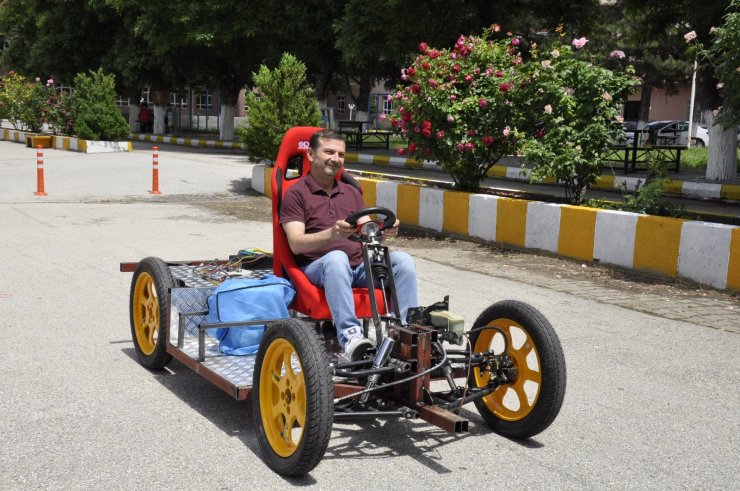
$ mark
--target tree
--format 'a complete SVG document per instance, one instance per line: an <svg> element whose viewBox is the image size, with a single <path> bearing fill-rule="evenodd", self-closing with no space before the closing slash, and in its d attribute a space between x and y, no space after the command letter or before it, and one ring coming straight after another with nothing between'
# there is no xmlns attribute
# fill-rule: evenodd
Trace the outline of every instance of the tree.
<svg viewBox="0 0 740 491"><path fill-rule="evenodd" d="M258 161L274 161L285 132L293 126L318 126L321 120L321 115L314 90L306 85L306 66L292 55L285 53L274 71L263 65L252 75L257 93L251 91L247 93L247 103L249 126L240 130L242 140L247 146L247 151L251 159Z"/></svg>
<svg viewBox="0 0 740 491"><path fill-rule="evenodd" d="M715 148L710 147L710 152L706 177L711 180L734 180L737 176L735 151L723 151L736 146L737 125L740 120L740 0L732 0L729 5L723 22L717 29L709 29L714 38L709 48L704 53L704 58L712 68L718 81L715 86L717 90L721 105L716 109L716 117L710 131L710 142L713 136L718 137L719 143Z"/></svg>

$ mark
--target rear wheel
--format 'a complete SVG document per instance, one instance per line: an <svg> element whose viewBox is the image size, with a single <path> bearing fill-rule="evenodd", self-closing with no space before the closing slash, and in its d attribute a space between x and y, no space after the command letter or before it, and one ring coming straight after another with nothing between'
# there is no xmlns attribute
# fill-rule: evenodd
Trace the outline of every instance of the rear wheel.
<svg viewBox="0 0 740 491"><path fill-rule="evenodd" d="M695 139L692 139L692 145L696 147L702 148L705 147L703 140L697 138L693 138Z"/></svg>
<svg viewBox="0 0 740 491"><path fill-rule="evenodd" d="M273 323L268 327L260 344L255 367L255 382L253 388L253 410L257 436L263 457L268 466L279 474L293 477L305 475L319 463L327 448L333 423L333 393L325 349L314 329L295 319L286 319Z"/></svg>
<svg viewBox="0 0 740 491"><path fill-rule="evenodd" d="M175 285L174 279L166 263L157 257L149 257L142 260L138 265L133 275L130 294L130 320L132 336L138 361L144 366L150 369L161 369L173 358L166 351L167 310L166 297L168 290Z"/></svg>
<svg viewBox="0 0 740 491"><path fill-rule="evenodd" d="M558 337L547 319L538 311L525 303L514 301L504 301L495 304L484 311L475 322L473 329L489 326L499 328L478 331L470 335L474 353L485 352L491 349L497 354L502 353L506 344L509 356L518 373L513 384L502 385L496 391L481 399L474 401L478 411L493 431L510 438L521 439L533 436L545 430L554 420L558 414L563 402L566 384L566 372L564 356ZM476 367L472 370L470 383L472 387L486 387L491 373Z"/></svg>

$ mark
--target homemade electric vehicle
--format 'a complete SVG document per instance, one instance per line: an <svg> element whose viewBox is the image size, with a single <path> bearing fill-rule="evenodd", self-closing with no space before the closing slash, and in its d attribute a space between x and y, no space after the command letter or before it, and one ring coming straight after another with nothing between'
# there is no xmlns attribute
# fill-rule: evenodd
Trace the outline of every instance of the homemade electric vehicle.
<svg viewBox="0 0 740 491"><path fill-rule="evenodd" d="M412 309L404 326L399 317L388 247L382 242L383 230L396 221L392 210L375 206L355 212L345 220L354 225L365 215L372 219L359 225L353 239L361 242L368 284L353 291L357 314L376 347L356 362L342 362L324 291L311 284L296 264L278 218L281 202L288 188L311 169L306 153L310 136L321 128L297 127L286 132L272 175L274 254L247 252L222 261L166 261L150 257L136 263L121 263L121 271L134 272L130 295L131 331L139 363L150 369L162 369L173 357L237 399L252 398L255 429L264 461L277 473L289 476L303 476L318 464L327 448L334 421L368 418L419 418L455 434L468 432L468 420L458 414L465 404L472 402L492 431L511 439L524 439L542 432L554 421L562 405L567 380L563 351L554 329L542 314L525 303L508 300L489 305L466 333L461 318L450 313L448 298L429 307ZM219 281L228 277L263 277L271 273L289 279L296 289L290 317L209 324L207 299ZM217 341L205 333L213 328L251 328L257 324L267 325L256 356L227 356L220 352ZM357 183L344 171L336 177L357 186Z"/></svg>

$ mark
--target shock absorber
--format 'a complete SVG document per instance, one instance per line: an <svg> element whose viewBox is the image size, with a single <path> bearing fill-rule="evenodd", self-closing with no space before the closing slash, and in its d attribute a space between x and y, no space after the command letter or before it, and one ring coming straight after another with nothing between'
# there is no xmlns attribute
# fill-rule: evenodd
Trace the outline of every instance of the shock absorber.
<svg viewBox="0 0 740 491"><path fill-rule="evenodd" d="M377 369L385 365L390 357L392 351L396 341L389 337L384 337L373 362L372 368ZM380 378L380 374L374 374L369 376L366 386L366 390L371 389L377 384ZM369 391L360 396L360 402L366 403L369 397Z"/></svg>

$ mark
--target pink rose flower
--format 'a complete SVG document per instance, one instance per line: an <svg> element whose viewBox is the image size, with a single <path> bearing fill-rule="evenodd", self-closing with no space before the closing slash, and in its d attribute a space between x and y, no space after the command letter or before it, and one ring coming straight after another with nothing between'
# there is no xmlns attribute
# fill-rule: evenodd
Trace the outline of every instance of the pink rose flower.
<svg viewBox="0 0 740 491"><path fill-rule="evenodd" d="M625 54L623 51L619 50L613 50L610 54L609 56L612 58L624 59L625 58Z"/></svg>
<svg viewBox="0 0 740 491"><path fill-rule="evenodd" d="M579 49L583 48L588 41L588 39L584 37L580 37L582 38L573 39L572 44L575 48L575 49Z"/></svg>
<svg viewBox="0 0 740 491"><path fill-rule="evenodd" d="M493 25L492 23L491 29L492 31L497 33L501 31L501 27L499 24L495 23Z"/></svg>
<svg viewBox="0 0 740 491"><path fill-rule="evenodd" d="M387 114L383 113L382 112L379 116L379 118L381 121L385 121L387 118Z"/></svg>
<svg viewBox="0 0 740 491"><path fill-rule="evenodd" d="M419 50L420 52L424 53L426 52L428 47L427 43L426 43L422 41L419 45Z"/></svg>
<svg viewBox="0 0 740 491"><path fill-rule="evenodd" d="M501 83L499 87L499 90L505 93L509 91L510 87L508 83L504 82L505 83Z"/></svg>
<svg viewBox="0 0 740 491"><path fill-rule="evenodd" d="M408 152L410 153L414 153L416 150L416 144L414 143L410 143L408 147Z"/></svg>
<svg viewBox="0 0 740 491"><path fill-rule="evenodd" d="M495 74L496 77L499 78L503 77L505 74L503 70L497 70Z"/></svg>
<svg viewBox="0 0 740 491"><path fill-rule="evenodd" d="M519 38L513 38L511 41L511 45L514 46L518 46L520 45L520 41Z"/></svg>
<svg viewBox="0 0 740 491"><path fill-rule="evenodd" d="M482 139L484 143L484 144L490 146L493 142L494 140L492 136L486 136Z"/></svg>
<svg viewBox="0 0 740 491"><path fill-rule="evenodd" d="M544 112L548 114L551 114L552 112L552 106L549 104L547 104L544 108Z"/></svg>
<svg viewBox="0 0 740 491"><path fill-rule="evenodd" d="M549 60L545 60L541 62L541 66L546 69L550 69L551 67L551 61Z"/></svg>
<svg viewBox="0 0 740 491"><path fill-rule="evenodd" d="M430 66L431 65L427 62L423 62L422 65L422 69L425 70L429 70Z"/></svg>
<svg viewBox="0 0 740 491"><path fill-rule="evenodd" d="M449 99L453 101L457 100L457 96L455 94L451 94L449 97Z"/></svg>
<svg viewBox="0 0 740 491"><path fill-rule="evenodd" d="M503 130L502 132L505 137L509 136L511 132L511 130L509 126L506 126Z"/></svg>
<svg viewBox="0 0 740 491"><path fill-rule="evenodd" d="M400 156L404 156L406 153L406 149L402 148L398 148L396 151L396 153Z"/></svg>
<svg viewBox="0 0 740 491"><path fill-rule="evenodd" d="M411 90L414 94L418 94L420 91L420 86L417 84L413 84Z"/></svg>
<svg viewBox="0 0 740 491"><path fill-rule="evenodd" d="M479 101L479 105L481 108L485 108L487 107L489 103L488 103L487 99L483 98L480 98Z"/></svg>
<svg viewBox="0 0 740 491"><path fill-rule="evenodd" d="M440 139L444 138L445 134L445 132L443 130L439 130L436 132L436 136L439 140Z"/></svg>
<svg viewBox="0 0 740 491"><path fill-rule="evenodd" d="M454 123L455 120L453 116L449 115L447 117L447 122L450 123Z"/></svg>
<svg viewBox="0 0 740 491"><path fill-rule="evenodd" d="M464 149L467 151L472 151L474 147L474 145L470 142L466 142L464 145Z"/></svg>
<svg viewBox="0 0 740 491"><path fill-rule="evenodd" d="M606 101L610 101L612 100L612 96L611 95L608 91L604 91L604 92L602 95L602 96Z"/></svg>
<svg viewBox="0 0 740 491"><path fill-rule="evenodd" d="M697 35L695 31L691 31L687 33L684 36L685 41L688 43L695 39L697 36Z"/></svg>
<svg viewBox="0 0 740 491"><path fill-rule="evenodd" d="M439 84L435 79L430 79L428 82L429 85L434 88L438 88Z"/></svg>
<svg viewBox="0 0 740 491"><path fill-rule="evenodd" d="M463 151L465 147L464 148L464 144L460 143L459 142L456 146L456 149L459 151Z"/></svg>
<svg viewBox="0 0 740 491"><path fill-rule="evenodd" d="M474 78L470 75L466 75L464 78L465 82L470 83L473 79Z"/></svg>
<svg viewBox="0 0 740 491"><path fill-rule="evenodd" d="M475 136L475 130L469 129L471 130L467 130L466 135L470 137Z"/></svg>

